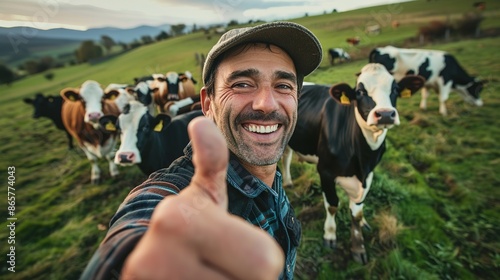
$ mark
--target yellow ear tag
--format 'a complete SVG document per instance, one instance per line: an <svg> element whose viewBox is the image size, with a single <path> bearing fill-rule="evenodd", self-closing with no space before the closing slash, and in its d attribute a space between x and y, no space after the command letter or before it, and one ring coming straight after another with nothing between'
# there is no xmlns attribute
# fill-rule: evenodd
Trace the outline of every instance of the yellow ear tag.
<svg viewBox="0 0 500 280"><path fill-rule="evenodd" d="M350 104L350 100L349 99L345 94L345 92L342 92L342 94L340 98L341 104Z"/></svg>
<svg viewBox="0 0 500 280"><path fill-rule="evenodd" d="M116 131L116 127L112 122L108 122L107 124L106 122L105 129L108 131Z"/></svg>
<svg viewBox="0 0 500 280"><path fill-rule="evenodd" d="M109 100L113 101L116 97L117 96L113 94L113 96L112 94L109 98Z"/></svg>
<svg viewBox="0 0 500 280"><path fill-rule="evenodd" d="M407 89L409 88L404 88L406 89L402 90L400 94L402 98L407 98L411 97L411 90Z"/></svg>
<svg viewBox="0 0 500 280"><path fill-rule="evenodd" d="M154 131L159 132L162 130L163 126L163 120L159 120L161 121L155 126Z"/></svg>
<svg viewBox="0 0 500 280"><path fill-rule="evenodd" d="M69 96L70 101L75 101L75 97L72 95Z"/></svg>

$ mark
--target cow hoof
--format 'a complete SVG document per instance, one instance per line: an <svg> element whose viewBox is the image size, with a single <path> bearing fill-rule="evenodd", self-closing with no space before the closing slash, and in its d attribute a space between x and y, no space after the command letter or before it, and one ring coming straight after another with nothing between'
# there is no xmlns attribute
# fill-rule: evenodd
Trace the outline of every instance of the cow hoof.
<svg viewBox="0 0 500 280"><path fill-rule="evenodd" d="M359 252L352 251L352 255L354 260L359 263L365 265L368 263L368 259L367 255L365 251Z"/></svg>
<svg viewBox="0 0 500 280"><path fill-rule="evenodd" d="M323 241L323 245L326 247L333 249L337 249L336 240L330 240L324 239Z"/></svg>

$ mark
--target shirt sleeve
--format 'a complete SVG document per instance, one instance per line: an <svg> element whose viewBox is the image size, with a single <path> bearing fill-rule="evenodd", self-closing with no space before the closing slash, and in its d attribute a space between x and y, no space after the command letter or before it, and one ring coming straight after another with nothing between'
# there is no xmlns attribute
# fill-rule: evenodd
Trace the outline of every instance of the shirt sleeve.
<svg viewBox="0 0 500 280"><path fill-rule="evenodd" d="M110 222L110 228L106 236L87 265L80 279L84 280L91 279L121 279L120 275L122 267L127 257L147 230L152 213L159 202L168 195L177 194L181 191L172 184L164 182L152 182L149 180L141 185L133 189L122 203Z"/></svg>

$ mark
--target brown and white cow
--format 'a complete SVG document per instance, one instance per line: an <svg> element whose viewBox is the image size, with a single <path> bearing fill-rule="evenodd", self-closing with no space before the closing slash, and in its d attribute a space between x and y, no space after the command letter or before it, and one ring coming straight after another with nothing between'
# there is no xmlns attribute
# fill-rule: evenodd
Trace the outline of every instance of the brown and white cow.
<svg viewBox="0 0 500 280"><path fill-rule="evenodd" d="M134 89L134 93L140 102L147 106L154 104L158 110L159 113L166 113L173 117L183 112L180 108L189 108L190 106L199 102L199 96L195 90L195 81L192 75L189 71L180 74L176 72L171 71L163 75L155 74L149 77L144 77L140 79L135 79L137 83ZM155 115L155 113L150 111L151 115Z"/></svg>
<svg viewBox="0 0 500 280"><path fill-rule="evenodd" d="M119 91L111 90L106 95L98 82L89 80L82 84L80 88L65 88L60 93L64 100L61 112L62 121L64 125L69 132L77 141L79 145L91 163L91 182L97 184L100 180L101 172L97 162L99 158L105 157L109 164L109 170L112 178L119 174L117 166L113 161L114 156L113 152L118 136L116 132L110 132L100 127L99 120L103 115L113 115L118 116L120 112L115 102L110 99L119 95Z"/></svg>
<svg viewBox="0 0 500 280"><path fill-rule="evenodd" d="M320 178L326 212L326 219L324 225L324 244L334 249L337 240L335 217L339 204L336 187L340 186L348 195L351 214L351 250L356 262L367 263L367 257L361 227L369 227L363 215L363 203L373 181L373 171L380 161L385 151L385 138L389 129L400 124L399 114L396 108L396 100L400 97L410 96L423 86L424 78L414 75L405 77L398 84L382 64L371 63L363 67L354 88L344 83L337 84L333 86L304 84L298 103L298 117L296 127L283 156L283 186L292 186L290 171L292 150L296 152L302 160L316 164Z"/></svg>

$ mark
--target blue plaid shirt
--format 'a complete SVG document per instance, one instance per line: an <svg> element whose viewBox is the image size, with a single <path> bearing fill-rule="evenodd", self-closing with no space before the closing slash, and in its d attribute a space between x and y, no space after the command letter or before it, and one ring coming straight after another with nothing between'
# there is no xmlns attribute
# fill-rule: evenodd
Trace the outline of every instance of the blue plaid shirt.
<svg viewBox="0 0 500 280"><path fill-rule="evenodd" d="M132 190L121 205L111 221L109 231L82 274L81 279L119 279L122 266L127 257L147 229L150 219L155 207L165 196L178 193L189 184L194 172L192 161L192 150L189 144L185 150L185 156L179 158L168 168L152 173L145 182ZM261 228L274 237L284 251L286 260L285 268L279 279L292 279L295 266L297 248L301 237L301 224L296 218L282 185L281 171L277 171L272 188L267 187L262 181L252 175L242 167L234 155L231 155L227 172L228 194L228 211L245 219L252 224Z"/></svg>

